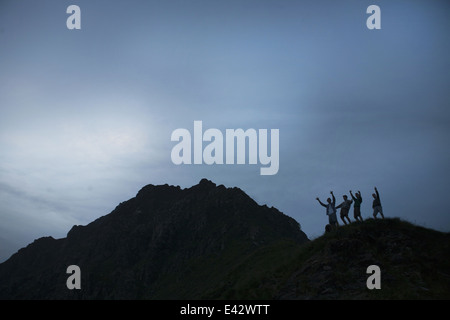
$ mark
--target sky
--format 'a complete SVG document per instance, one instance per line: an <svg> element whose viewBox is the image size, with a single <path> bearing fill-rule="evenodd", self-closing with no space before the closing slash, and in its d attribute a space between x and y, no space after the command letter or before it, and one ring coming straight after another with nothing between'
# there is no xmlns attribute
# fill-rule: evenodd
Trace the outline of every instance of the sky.
<svg viewBox="0 0 450 320"><path fill-rule="evenodd" d="M189 188L205 178L228 187L239 187L261 205L273 206L297 220L310 239L320 236L328 219L316 196L325 202L331 189L335 192L338 204L349 190L360 190L363 198L361 211L364 219L372 216L372 192L377 186L386 217L396 217L436 230L450 232L450 214L448 210L450 155L448 142L450 138L450 26L448 1L385 0L220 0L96 1L0 0L0 262L35 239L45 236L64 238L73 225L84 225L112 211L118 204L131 198L146 184L169 184ZM260 175L261 164L173 164L170 154L177 142L171 141L172 131L182 127L194 134L194 121L202 121L203 129L275 129L279 129L279 171L273 175ZM366 9L374 3L381 9L381 29L368 30ZM81 9L81 29L68 30L66 8L74 4Z"/></svg>

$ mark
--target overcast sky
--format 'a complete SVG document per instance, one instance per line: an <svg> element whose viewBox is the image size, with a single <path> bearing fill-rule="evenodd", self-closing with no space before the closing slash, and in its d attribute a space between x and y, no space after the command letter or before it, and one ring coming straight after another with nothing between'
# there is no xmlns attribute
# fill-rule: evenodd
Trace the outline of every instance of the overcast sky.
<svg viewBox="0 0 450 320"><path fill-rule="evenodd" d="M354 0L325 1L279 0L50 1L0 0L0 261L41 236L64 237L74 224L86 224L110 212L121 202L130 199L146 184L196 185L203 177L228 187L238 186L259 203L275 207L297 220L310 239L321 235L327 222L325 211L314 198L326 199L334 189L338 203L349 189L362 191L362 218L370 217L373 187L378 187L386 217L398 217L436 230L450 231L449 195L450 83L450 26L448 1ZM204 129L279 129L280 165L277 175L260 176L260 165L174 165L171 160L171 133L179 127L193 132L194 120L202 120ZM376 3L381 9L381 30L370 30L366 27L367 7ZM71 3L81 7L81 30L68 30L66 9Z"/></svg>

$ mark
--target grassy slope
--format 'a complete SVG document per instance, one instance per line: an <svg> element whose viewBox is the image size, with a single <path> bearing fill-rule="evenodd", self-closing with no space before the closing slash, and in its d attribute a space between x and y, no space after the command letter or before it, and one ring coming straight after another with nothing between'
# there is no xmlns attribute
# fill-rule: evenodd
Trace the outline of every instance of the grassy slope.
<svg viewBox="0 0 450 320"><path fill-rule="evenodd" d="M231 267L232 272L227 272L229 266L224 265L230 257L222 257L214 269L202 270L205 277L214 275L209 284L202 286L202 292L191 292L190 298L234 299L450 299L450 234L419 227L398 219L370 220L341 227L332 233L326 234L304 245L299 245L289 242L281 242L261 249L237 260L235 265ZM365 282L369 276L366 272L367 267L374 264L381 268L381 290L368 290Z"/></svg>

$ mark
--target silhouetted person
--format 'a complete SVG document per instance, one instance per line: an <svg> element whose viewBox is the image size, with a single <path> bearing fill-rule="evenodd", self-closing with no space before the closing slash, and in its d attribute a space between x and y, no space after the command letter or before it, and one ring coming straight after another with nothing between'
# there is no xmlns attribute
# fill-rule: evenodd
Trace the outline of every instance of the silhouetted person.
<svg viewBox="0 0 450 320"><path fill-rule="evenodd" d="M373 215L376 220L377 213L378 214L379 212L384 220L384 217L379 194L377 189L375 186L374 191L375 189L375 193L372 194L373 198L374 198L372 208L373 206Z"/></svg>
<svg viewBox="0 0 450 320"><path fill-rule="evenodd" d="M362 201L362 199L361 192L359 191L355 193L355 196L353 195L351 190L350 189L350 194L354 202L354 216L355 220L360 221L362 222L363 220L360 209Z"/></svg>
<svg viewBox="0 0 450 320"><path fill-rule="evenodd" d="M335 201L335 197L334 196L333 191L329 191L332 196L333 201L329 198L327 198L327 204L322 203L318 197L315 199L324 207L326 207L326 214L328 215L329 219L329 224L333 227L337 227L339 226L336 215Z"/></svg>
<svg viewBox="0 0 450 320"><path fill-rule="evenodd" d="M344 201L339 205L335 208L337 209L340 208L340 216L345 225L347 223L345 219L346 217L348 221L350 223L352 222L348 216L348 215L351 205L353 201L348 199L347 195L343 195L343 197Z"/></svg>

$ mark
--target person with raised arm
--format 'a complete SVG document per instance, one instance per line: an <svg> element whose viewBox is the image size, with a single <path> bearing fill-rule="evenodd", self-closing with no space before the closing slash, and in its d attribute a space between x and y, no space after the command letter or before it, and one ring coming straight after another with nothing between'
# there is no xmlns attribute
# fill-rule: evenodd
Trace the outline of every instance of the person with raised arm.
<svg viewBox="0 0 450 320"><path fill-rule="evenodd" d="M361 193L358 189L358 192L355 193L355 197L353 194L351 190L350 189L350 194L354 202L354 216L355 220L360 221L362 222L363 220L360 209L362 201L362 198Z"/></svg>
<svg viewBox="0 0 450 320"><path fill-rule="evenodd" d="M346 217L347 219L349 224L351 221L348 215L351 205L353 201L348 199L348 197L347 195L343 195L343 197L344 201L336 207L336 209L340 208L340 216L345 225L347 223L345 219Z"/></svg>
<svg viewBox="0 0 450 320"><path fill-rule="evenodd" d="M379 212L381 216L384 220L383 210L382 209L380 198L378 191L376 187L374 187L375 193L372 194L373 198L374 198L372 207L373 209L373 215L376 220L376 217Z"/></svg>
<svg viewBox="0 0 450 320"><path fill-rule="evenodd" d="M318 197L316 197L316 200L324 207L326 207L326 214L328 215L329 219L329 225L330 225L335 228L339 226L338 221L336 215L336 211L335 204L336 200L332 190L330 192L332 199L327 197L327 204L322 203Z"/></svg>

